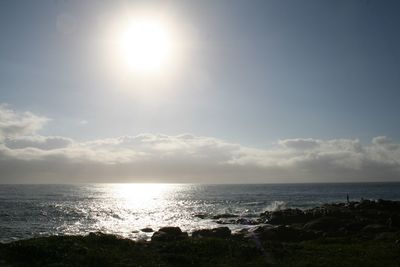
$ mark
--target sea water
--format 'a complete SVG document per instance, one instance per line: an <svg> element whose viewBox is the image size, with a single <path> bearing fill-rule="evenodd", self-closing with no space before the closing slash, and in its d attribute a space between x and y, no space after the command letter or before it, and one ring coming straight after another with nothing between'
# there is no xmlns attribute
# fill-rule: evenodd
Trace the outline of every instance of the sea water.
<svg viewBox="0 0 400 267"><path fill-rule="evenodd" d="M152 233L145 233L139 230L148 226L156 230L163 226L180 226L182 230L190 232L196 229L215 227L219 226L215 220L197 218L198 214L214 215L230 213L247 218L257 217L262 211L286 208L299 208L303 209L317 206L325 203L340 202L345 202L348 194L351 201L357 201L361 199L381 199L400 200L400 183L342 183L340 184L268 184L222 185L175 184L85 184L63 185L0 185L0 242L6 242L40 236L80 234L84 235L90 232L99 231L134 239L145 239L150 237ZM246 226L233 224L228 226L233 230Z"/></svg>

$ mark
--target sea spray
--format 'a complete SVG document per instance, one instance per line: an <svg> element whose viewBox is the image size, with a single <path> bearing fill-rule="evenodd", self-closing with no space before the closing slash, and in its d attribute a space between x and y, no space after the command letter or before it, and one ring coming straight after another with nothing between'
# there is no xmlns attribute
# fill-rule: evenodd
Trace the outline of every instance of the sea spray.
<svg viewBox="0 0 400 267"><path fill-rule="evenodd" d="M287 207L287 203L283 201L274 201L266 207L266 211L276 211L280 210L288 208Z"/></svg>

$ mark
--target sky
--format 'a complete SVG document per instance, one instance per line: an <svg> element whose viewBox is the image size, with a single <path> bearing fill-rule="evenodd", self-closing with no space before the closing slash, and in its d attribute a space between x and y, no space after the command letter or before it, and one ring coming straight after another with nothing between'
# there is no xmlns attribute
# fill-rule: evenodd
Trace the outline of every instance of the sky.
<svg viewBox="0 0 400 267"><path fill-rule="evenodd" d="M4 0L0 5L0 183L146 182L241 183L400 181L400 129L398 121L400 92L400 3L396 1L261 0L243 1L228 0L182 1L74 1L70 0L36 1ZM136 71L125 60L137 51L121 52L117 42L130 20L142 16L150 21L159 19L174 48L167 63L155 71ZM144 61L164 46L160 41Z"/></svg>

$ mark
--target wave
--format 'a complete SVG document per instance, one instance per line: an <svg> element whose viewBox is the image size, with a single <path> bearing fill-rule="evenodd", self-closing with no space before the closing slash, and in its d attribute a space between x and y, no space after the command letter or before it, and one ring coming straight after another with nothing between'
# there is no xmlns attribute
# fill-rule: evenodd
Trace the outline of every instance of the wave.
<svg viewBox="0 0 400 267"><path fill-rule="evenodd" d="M274 201L266 207L266 210L269 211L275 211L285 209L287 208L287 203L284 201Z"/></svg>

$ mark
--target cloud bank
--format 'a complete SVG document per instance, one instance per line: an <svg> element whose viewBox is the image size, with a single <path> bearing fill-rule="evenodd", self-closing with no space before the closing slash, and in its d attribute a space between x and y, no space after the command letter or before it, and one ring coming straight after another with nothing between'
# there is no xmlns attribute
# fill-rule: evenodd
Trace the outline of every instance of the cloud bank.
<svg viewBox="0 0 400 267"><path fill-rule="evenodd" d="M308 138L288 139L280 140L268 148L253 148L211 137L197 136L190 134L171 136L160 134L143 134L80 142L66 137L56 136L43 136L37 133L50 119L27 112L18 112L5 105L0 105L0 183L34 183L111 182L198 182L202 183L293 182L339 182L362 181L400 181L400 144L396 143L384 136L375 137L367 146L356 139L340 139L324 140Z"/></svg>

